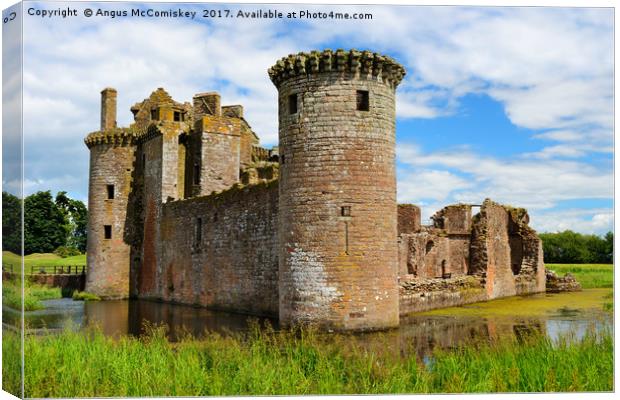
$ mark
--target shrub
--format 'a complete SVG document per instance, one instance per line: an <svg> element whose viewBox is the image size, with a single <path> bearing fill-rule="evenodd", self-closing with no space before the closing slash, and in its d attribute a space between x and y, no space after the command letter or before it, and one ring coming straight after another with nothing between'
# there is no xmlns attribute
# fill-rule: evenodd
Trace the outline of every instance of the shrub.
<svg viewBox="0 0 620 400"><path fill-rule="evenodd" d="M55 249L53 253L63 258L71 257L80 255L81 253L78 248L73 247L65 246L61 246Z"/></svg>

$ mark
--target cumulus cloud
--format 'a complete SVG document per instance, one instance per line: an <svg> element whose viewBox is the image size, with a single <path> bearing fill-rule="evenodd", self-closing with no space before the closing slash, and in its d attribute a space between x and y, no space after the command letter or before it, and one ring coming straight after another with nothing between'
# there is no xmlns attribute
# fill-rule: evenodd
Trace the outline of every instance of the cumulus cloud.
<svg viewBox="0 0 620 400"><path fill-rule="evenodd" d="M585 198L609 198L613 196L613 180L612 171L600 170L586 163L558 160L538 160L534 162L522 159L502 159L478 155L464 148L426 153L421 152L416 145L400 145L397 150L398 159L406 167L413 167L414 174L422 168L432 167L457 170L468 175L471 182L475 184L475 191L461 190L463 186L452 189L459 191L452 196L457 200L478 203L486 197L491 197L498 201L515 203L530 208L546 208L554 206L558 201Z"/></svg>
<svg viewBox="0 0 620 400"><path fill-rule="evenodd" d="M427 218L440 208L455 202L479 204L487 197L502 203L526 207L531 211L533 225L542 231L554 231L566 229L602 233L612 229L613 217L612 210L575 209L569 214L565 211L557 211L560 202L584 199L609 199L613 197L613 174L611 169L600 168L581 162L544 158L533 161L527 158L501 159L477 154L465 147L433 152L423 152L417 145L401 144L397 149L397 157L403 171L399 180L399 201L416 203L423 206L423 216ZM459 171L458 176L447 171Z"/></svg>
<svg viewBox="0 0 620 400"><path fill-rule="evenodd" d="M596 208L594 209L574 209L555 211L537 212L539 211L530 212L533 227L540 232L560 232L566 230L571 230L584 233L593 234L602 234L613 230L613 220L614 216L613 209L609 208Z"/></svg>

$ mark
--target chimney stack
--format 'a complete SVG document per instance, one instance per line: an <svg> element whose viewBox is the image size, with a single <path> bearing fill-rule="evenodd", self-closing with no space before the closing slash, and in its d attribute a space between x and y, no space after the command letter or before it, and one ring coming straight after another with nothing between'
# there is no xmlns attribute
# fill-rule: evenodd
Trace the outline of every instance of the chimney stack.
<svg viewBox="0 0 620 400"><path fill-rule="evenodd" d="M208 115L221 116L221 104L220 95L216 92L208 92L204 93L200 93L193 96L193 104L194 122L199 121L203 116Z"/></svg>
<svg viewBox="0 0 620 400"><path fill-rule="evenodd" d="M117 93L116 89L112 88L105 88L101 93L101 131L104 131L116 128L117 124L116 122L117 102Z"/></svg>

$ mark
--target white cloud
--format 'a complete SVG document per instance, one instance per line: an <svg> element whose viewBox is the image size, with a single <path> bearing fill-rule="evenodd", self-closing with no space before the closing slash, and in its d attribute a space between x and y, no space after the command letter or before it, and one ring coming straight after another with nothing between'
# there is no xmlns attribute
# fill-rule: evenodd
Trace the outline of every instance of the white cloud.
<svg viewBox="0 0 620 400"><path fill-rule="evenodd" d="M609 231L613 231L613 209L609 208L595 209L574 209L555 211L530 212L532 226L539 232L560 232L566 230L571 230L584 233L593 234L603 234Z"/></svg>
<svg viewBox="0 0 620 400"><path fill-rule="evenodd" d="M421 169L411 173L406 173L398 179L398 201L402 203L406 202L420 204L430 200L444 202L453 192L458 191L472 187L472 183L447 171L425 169Z"/></svg>
<svg viewBox="0 0 620 400"><path fill-rule="evenodd" d="M501 203L521 206L538 213L543 220L535 223L545 227L560 226L561 220L553 220L557 215L550 211L562 201L585 199L608 199L613 197L613 176L611 170L599 169L583 162L542 159L533 160L524 158L512 159L503 159L478 155L465 147L435 152L425 153L417 146L400 144L397 149L397 156L402 168L406 171L399 180L399 185L404 186L406 191L399 192L399 201L410 202L425 198L429 193L440 192L429 198L442 201L438 205L443 206L450 202L460 202L478 204L488 197ZM462 178L454 179L449 170L455 170L467 175L469 179ZM435 168L433 176L440 179L428 179L427 169ZM582 222L575 225L584 228L589 226ZM599 216L596 222L610 224L602 220ZM578 220L563 220L569 224ZM427 212L432 215L436 208Z"/></svg>

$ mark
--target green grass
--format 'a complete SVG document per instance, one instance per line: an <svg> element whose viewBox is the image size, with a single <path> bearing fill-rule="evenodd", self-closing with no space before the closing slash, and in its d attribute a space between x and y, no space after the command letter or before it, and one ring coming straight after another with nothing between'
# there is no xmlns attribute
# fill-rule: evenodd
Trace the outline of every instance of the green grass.
<svg viewBox="0 0 620 400"><path fill-rule="evenodd" d="M86 265L86 254L64 258L62 258L52 253L34 253L24 257L24 263L26 272L29 273L31 266L47 266ZM2 251L2 260L3 264L13 264L17 269L21 262L20 256L9 251Z"/></svg>
<svg viewBox="0 0 620 400"><path fill-rule="evenodd" d="M92 293L75 291L72 295L73 300L78 301L100 301L101 299L100 297Z"/></svg>
<svg viewBox="0 0 620 400"><path fill-rule="evenodd" d="M62 290L58 287L49 287L42 285L27 283L24 288L24 307L25 311L31 311L44 308L43 304L40 302L43 300L62 298ZM2 285L2 300L3 304L17 310L21 310L21 286L19 280L3 280Z"/></svg>
<svg viewBox="0 0 620 400"><path fill-rule="evenodd" d="M223 337L213 333L201 340L188 337L177 343L168 342L162 329L154 329L150 335L142 338L124 337L114 339L104 336L100 331L76 332L66 331L58 335L27 336L25 340L25 397L107 397L261 395L416 393L581 391L613 391L613 338L610 332L587 336L573 343L563 339L556 345L542 335L520 343L507 340L437 352L429 367L418 361L414 351L401 348L398 340L391 342L386 335L386 343L371 349L358 343L355 336L339 335L323 335L313 331L291 332L277 332L267 329L256 329L246 339L239 336ZM4 385L8 391L17 390L19 383L17 358L3 353ZM3 352L17 349L19 336L13 333L3 335Z"/></svg>
<svg viewBox="0 0 620 400"><path fill-rule="evenodd" d="M546 264L546 268L555 271L558 275L563 276L565 273L570 272L582 286L582 288L609 288L613 287L613 264Z"/></svg>

